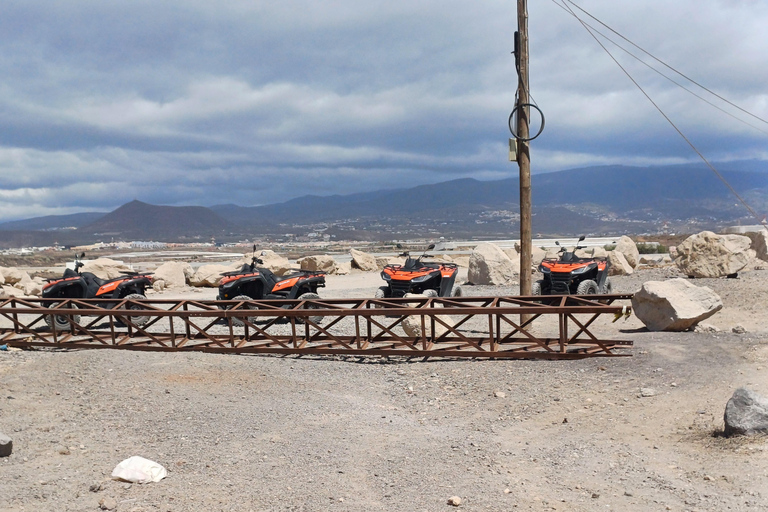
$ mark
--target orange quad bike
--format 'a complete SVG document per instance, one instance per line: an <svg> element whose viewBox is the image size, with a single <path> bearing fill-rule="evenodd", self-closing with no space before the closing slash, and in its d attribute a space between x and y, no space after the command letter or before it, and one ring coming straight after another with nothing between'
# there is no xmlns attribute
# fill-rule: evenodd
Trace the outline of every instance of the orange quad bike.
<svg viewBox="0 0 768 512"><path fill-rule="evenodd" d="M586 247L577 245L584 240L585 236L581 235L573 251L569 251L562 246L559 251L559 258L549 258L542 261L538 268L544 278L532 283L532 294L537 295L571 295L610 294L612 290L612 284L608 275L610 264L605 258L581 258L575 255L576 251ZM560 246L559 242L555 243Z"/></svg>
<svg viewBox="0 0 768 512"><path fill-rule="evenodd" d="M407 251L399 256L406 258L404 265L389 264L385 266L380 276L387 284L378 288L375 294L375 298L404 297L407 293L420 294L431 297L455 297L463 295L460 286L454 286L459 267L454 263L434 262L422 262L423 258L427 257L427 251L434 249L435 245L431 243L425 252L417 258L411 258Z"/></svg>
<svg viewBox="0 0 768 512"><path fill-rule="evenodd" d="M253 246L254 253L250 264L245 264L238 270L223 273L219 286L219 293L216 300L225 301L243 301L281 299L315 300L320 298L317 292L319 287L325 287L325 271L315 271L299 270L283 276L278 276L268 269L256 265L263 265L263 261L255 256L256 246ZM318 324L324 318L319 316L313 316L309 319ZM233 318L233 324L237 326L245 325L241 319ZM245 305L250 309L254 309L255 305ZM257 317L248 318L253 322Z"/></svg>
<svg viewBox="0 0 768 512"><path fill-rule="evenodd" d="M107 280L101 279L91 272L80 272L80 268L84 266L81 260L86 254L75 255L74 270L66 268L62 277L51 279L43 286L41 297L48 299L129 299L134 301L146 299L145 290L152 285L152 274L123 271L123 276ZM72 329L72 323L78 324L80 320L80 315L49 315L44 319L50 328L54 328L58 331L68 331ZM149 321L149 316L131 316L130 320L133 324L141 326ZM98 303L98 307L107 308L114 308L115 302ZM139 304L134 303L127 308L134 310L142 309ZM55 309L60 303L53 302L47 306Z"/></svg>

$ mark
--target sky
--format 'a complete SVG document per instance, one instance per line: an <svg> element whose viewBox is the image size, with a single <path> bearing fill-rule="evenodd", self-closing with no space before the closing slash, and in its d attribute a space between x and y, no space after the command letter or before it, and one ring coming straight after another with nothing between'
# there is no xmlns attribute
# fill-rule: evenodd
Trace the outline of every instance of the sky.
<svg viewBox="0 0 768 512"><path fill-rule="evenodd" d="M0 221L87 211L109 211L133 199L163 205L270 204L309 194L328 195L407 187L466 177L487 180L517 176L517 166L508 161L508 117L514 105L517 81L512 53L517 22L515 1L356 0L204 1L5 0L0 18ZM698 161L698 157L573 16L553 0L534 0L529 2L530 92L547 119L542 135L531 143L532 172L546 172L593 165L655 165ZM578 5L655 56L758 117L768 120L768 2L757 0L647 0L640 2L580 0ZM606 46L709 160L768 159L768 124L740 112L691 85L686 84L753 128L693 97L608 42Z"/></svg>

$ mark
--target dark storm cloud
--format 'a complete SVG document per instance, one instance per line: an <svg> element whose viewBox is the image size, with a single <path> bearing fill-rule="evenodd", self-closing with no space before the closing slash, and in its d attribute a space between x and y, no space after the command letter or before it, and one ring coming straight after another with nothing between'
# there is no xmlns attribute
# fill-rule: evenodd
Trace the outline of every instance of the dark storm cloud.
<svg viewBox="0 0 768 512"><path fill-rule="evenodd" d="M0 30L0 219L115 207L134 198L161 204L256 204L279 201L307 193L338 194L435 182L463 176L491 179L512 175L516 168L506 161L507 117L514 101L515 77L511 52L516 15L510 2L370 2L242 1L130 2L25 0L4 2ZM531 40L531 92L547 115L547 130L533 145L534 172L605 163L646 164L690 161L693 155L663 119L577 23L552 1L529 4ZM685 1L670 5L660 0L627 5L602 0L584 1L583 6L652 52L753 112L768 118L765 24L768 8L757 2ZM661 106L715 159L766 158L765 135L719 114L619 52L618 56Z"/></svg>

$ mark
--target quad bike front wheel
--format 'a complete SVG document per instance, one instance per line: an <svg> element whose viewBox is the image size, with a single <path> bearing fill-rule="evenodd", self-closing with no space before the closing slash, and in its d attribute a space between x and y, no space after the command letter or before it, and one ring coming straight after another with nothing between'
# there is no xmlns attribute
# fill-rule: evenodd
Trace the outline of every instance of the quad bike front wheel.
<svg viewBox="0 0 768 512"><path fill-rule="evenodd" d="M439 294L438 294L437 290L431 289L427 289L422 292L422 294L426 297L438 297Z"/></svg>
<svg viewBox="0 0 768 512"><path fill-rule="evenodd" d="M576 294L581 295L598 294L598 288L597 283L593 280L585 280L578 285Z"/></svg>
<svg viewBox="0 0 768 512"><path fill-rule="evenodd" d="M609 277L606 277L602 292L604 294L611 294L612 292L612 283Z"/></svg>
<svg viewBox="0 0 768 512"><path fill-rule="evenodd" d="M136 326L142 326L146 324L149 320L149 316L136 316L126 317L126 319ZM146 300L146 296L142 294L135 293L127 295L122 299L136 301L141 301ZM130 304L123 307L123 309L134 310L141 310L145 308L139 304Z"/></svg>
<svg viewBox="0 0 768 512"><path fill-rule="evenodd" d="M315 293L305 293L298 297L299 300L319 300L320 296ZM317 324L322 321L323 317L319 315L314 315L307 318L310 322ZM307 305L301 308L304 309L318 309L318 306L314 305ZM296 323L305 323L304 318L296 317Z"/></svg>
<svg viewBox="0 0 768 512"><path fill-rule="evenodd" d="M462 297L463 295L463 291L461 287L459 286L454 286L451 292L451 297Z"/></svg>
<svg viewBox="0 0 768 512"><path fill-rule="evenodd" d="M80 315L46 315L45 321L49 328L54 329L59 332L72 330L73 324L79 324L80 320ZM55 308L61 303L52 303L49 308ZM67 309L71 308L70 305Z"/></svg>

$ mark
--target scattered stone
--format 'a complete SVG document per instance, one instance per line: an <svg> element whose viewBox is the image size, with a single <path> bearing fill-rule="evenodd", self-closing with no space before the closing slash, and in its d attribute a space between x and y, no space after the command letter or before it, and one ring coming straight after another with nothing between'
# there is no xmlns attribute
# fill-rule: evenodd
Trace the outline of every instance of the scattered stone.
<svg viewBox="0 0 768 512"><path fill-rule="evenodd" d="M489 243L482 243L475 247L470 257L468 273L468 281L473 284L478 285L506 285L512 283L516 276L515 267L510 258L497 245Z"/></svg>
<svg viewBox="0 0 768 512"><path fill-rule="evenodd" d="M447 504L456 507L460 506L462 502L461 498L457 496L453 496L448 499Z"/></svg>
<svg viewBox="0 0 768 512"><path fill-rule="evenodd" d="M352 258L352 268L357 268L363 271L377 271L379 268L377 263L375 257L369 254L363 252L353 248L349 250Z"/></svg>
<svg viewBox="0 0 768 512"><path fill-rule="evenodd" d="M12 439L4 434L0 432L0 457L6 457L12 455L13 444Z"/></svg>
<svg viewBox="0 0 768 512"><path fill-rule="evenodd" d="M690 329L701 321L713 315L724 307L720 297L711 289L707 287L697 287L681 277L665 281L649 281L643 284L642 289L634 294L632 300L632 309L634 313L645 325L651 331L684 331Z"/></svg>
<svg viewBox="0 0 768 512"><path fill-rule="evenodd" d="M640 396L643 397L652 397L657 395L656 390L652 388L641 388L640 392Z"/></svg>
<svg viewBox="0 0 768 512"><path fill-rule="evenodd" d="M736 334L744 334L748 331L741 325L737 325L732 328L732 332Z"/></svg>
<svg viewBox="0 0 768 512"><path fill-rule="evenodd" d="M689 237L677 247L678 257L674 260L677 267L686 275L698 278L710 278L723 277L736 274L747 266L755 252L750 250L751 240L745 236L732 234L724 235L718 235L710 231L704 231Z"/></svg>
<svg viewBox="0 0 768 512"><path fill-rule="evenodd" d="M494 393L494 397L501 398L505 398L506 396L507 395L503 392L499 391L495 391Z"/></svg>
<svg viewBox="0 0 768 512"><path fill-rule="evenodd" d="M619 240L614 250L615 252L623 254L626 260L633 269L638 266L640 259L639 251L634 241L629 237L624 234Z"/></svg>
<svg viewBox="0 0 768 512"><path fill-rule="evenodd" d="M89 488L89 491L95 493L100 491L103 490L103 486L101 482L97 482L92 484L91 484Z"/></svg>
<svg viewBox="0 0 768 512"><path fill-rule="evenodd" d="M99 506L101 510L114 510L117 508L117 504L116 500L110 497L104 497L99 502Z"/></svg>
<svg viewBox="0 0 768 512"><path fill-rule="evenodd" d="M737 435L752 435L760 433L768 433L768 399L746 388L739 388L734 393L728 402L725 409L724 418L725 425L724 434L729 437Z"/></svg>
<svg viewBox="0 0 768 512"><path fill-rule="evenodd" d="M713 333L720 332L720 329L715 326L705 323L700 323L695 325L693 330L697 333Z"/></svg>

